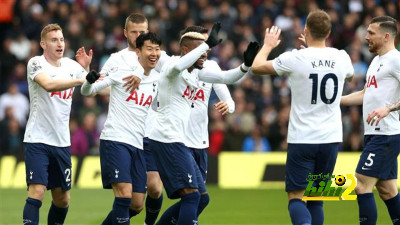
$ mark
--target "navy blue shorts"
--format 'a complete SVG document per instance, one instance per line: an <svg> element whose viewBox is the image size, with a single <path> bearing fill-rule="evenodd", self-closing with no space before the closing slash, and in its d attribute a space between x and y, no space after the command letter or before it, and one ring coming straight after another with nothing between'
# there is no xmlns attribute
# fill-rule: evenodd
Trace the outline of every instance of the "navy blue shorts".
<svg viewBox="0 0 400 225"><path fill-rule="evenodd" d="M207 161L208 157L207 152L208 151L207 148L203 149L189 148L191 153L197 164L200 170L200 171L205 184L206 183L207 173Z"/></svg>
<svg viewBox="0 0 400 225"><path fill-rule="evenodd" d="M100 158L103 189L111 189L111 183L132 183L132 192L142 193L146 193L146 187L147 177L146 172L144 151L133 146L128 144L114 141L100 140Z"/></svg>
<svg viewBox="0 0 400 225"><path fill-rule="evenodd" d="M53 189L60 186L62 190L71 190L71 185L72 177L70 147L60 147L52 146L40 143L24 143L25 151L25 157L26 179L27 185L32 184L41 184L45 185L49 189Z"/></svg>
<svg viewBox="0 0 400 225"><path fill-rule="evenodd" d="M145 155L146 165L146 170L149 171L158 171L153 155L151 148L149 146L149 138L145 137L144 139L143 137L143 146Z"/></svg>
<svg viewBox="0 0 400 225"><path fill-rule="evenodd" d="M392 179L397 179L398 169L398 164L397 159L400 152L400 135L365 135L364 142L364 149L360 157L360 159L356 169L356 172L360 174L385 180Z"/></svg>
<svg viewBox="0 0 400 225"><path fill-rule="evenodd" d="M193 188L198 189L200 193L206 192L204 182L198 166L195 161L188 148L182 143L164 143L156 141L150 139L150 147L153 151L153 155L162 181L169 198L173 199L180 198L179 191L184 188Z"/></svg>
<svg viewBox="0 0 400 225"><path fill-rule="evenodd" d="M309 175L317 175L322 173L322 175L332 175L337 158L338 152L339 143L313 144L292 144L288 143L288 149L286 165L286 175L285 180L286 188L286 192L299 190L306 189L308 182L307 180ZM327 183L328 179L321 179L314 181L315 185L323 180Z"/></svg>

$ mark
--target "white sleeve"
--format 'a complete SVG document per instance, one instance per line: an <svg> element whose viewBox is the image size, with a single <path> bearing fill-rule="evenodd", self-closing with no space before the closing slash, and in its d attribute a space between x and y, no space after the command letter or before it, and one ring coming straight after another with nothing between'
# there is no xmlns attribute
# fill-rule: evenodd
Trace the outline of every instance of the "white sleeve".
<svg viewBox="0 0 400 225"><path fill-rule="evenodd" d="M347 65L345 68L346 72L346 78L349 78L353 76L354 74L354 68L352 64L350 56L348 55L346 51L342 50L339 51L342 53L343 57L341 59L345 61Z"/></svg>
<svg viewBox="0 0 400 225"><path fill-rule="evenodd" d="M30 59L27 65L27 73L28 77L32 80L39 74L45 72L45 71L42 64L41 66L40 58L38 57L32 57L34 58Z"/></svg>
<svg viewBox="0 0 400 225"><path fill-rule="evenodd" d="M221 101L225 101L227 104L229 109L228 111L229 113L233 113L235 110L235 104L232 98L228 88L225 84L213 84L213 88L218 97Z"/></svg>
<svg viewBox="0 0 400 225"><path fill-rule="evenodd" d="M88 96L94 93L96 93L105 88L112 85L113 84L113 80L108 76L101 80L96 82L92 84L91 84L87 81L85 81L81 88L81 94L85 96Z"/></svg>
<svg viewBox="0 0 400 225"><path fill-rule="evenodd" d="M156 67L154 69L158 72L160 72L164 64L170 60L171 59L170 55L169 57L165 51L161 51L161 55L157 64L156 63Z"/></svg>
<svg viewBox="0 0 400 225"><path fill-rule="evenodd" d="M296 61L294 56L294 52L298 50L294 50L292 51L283 53L273 60L272 63L274 69L278 75L290 75L291 71L296 67Z"/></svg>
<svg viewBox="0 0 400 225"><path fill-rule="evenodd" d="M234 69L233 69L226 71L222 71L214 70L211 68L203 68L199 73L199 79L206 82L211 83L216 83L231 84L235 82L244 76L246 73L241 70L241 66L246 71L250 68L242 64L242 65Z"/></svg>
<svg viewBox="0 0 400 225"><path fill-rule="evenodd" d="M205 43L203 43L188 53L177 60L173 62L173 63L168 69L167 76L175 76L179 74L186 69L192 66L201 56L204 53L209 49L209 46Z"/></svg>

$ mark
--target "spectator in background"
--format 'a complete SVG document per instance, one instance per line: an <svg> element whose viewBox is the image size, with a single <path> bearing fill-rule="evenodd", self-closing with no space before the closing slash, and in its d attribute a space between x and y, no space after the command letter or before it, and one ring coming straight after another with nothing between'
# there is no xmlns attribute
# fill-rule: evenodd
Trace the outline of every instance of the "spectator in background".
<svg viewBox="0 0 400 225"><path fill-rule="evenodd" d="M38 42L40 31L44 24L51 22L58 23L67 29L70 25L73 32L79 30L79 40L86 46L91 46L95 54L92 61L91 67L98 70L106 59L114 52L121 48L121 42L119 38L121 19L129 15L132 9L136 12L141 12L152 19L149 25L149 30L160 34L169 55L179 55L179 43L175 40L178 35L178 31L191 24L202 25L210 29L213 23L203 15L210 15L223 23L221 35L228 36L233 45L225 41L210 52L210 60L224 51L223 60L219 63L224 70L229 69L237 62L238 54L243 51L241 46L250 38L262 40L264 28L272 26L275 22L292 24L283 38L288 42L272 52L269 59L274 58L284 51L292 48L296 48L300 45L297 36L303 29L307 13L318 8L326 9L332 20L332 35L341 36L348 35L353 36L353 40L345 43L338 43L332 38L327 38L327 45L336 48L344 46L349 54L360 52L360 63L370 64L372 56L364 39L369 22L373 16L386 14L398 19L400 5L397 1L353 0L340 0L319 1L315 0L301 1L286 0L228 1L224 0L220 1L201 0L191 1L188 5L186 1L149 0L143 1L102 1L98 0L66 1L18 1L11 0L2 3L13 5L13 10L7 11L7 7L0 7L0 11L7 12L0 16L11 16L6 14L13 13L12 22L8 19L4 23L0 21L0 40L2 48L0 52L0 94L5 92L10 82L17 82L21 93L27 95L21 79L13 74L20 69L18 64L26 65L27 59L17 60L15 55L10 53L10 46L12 42L18 42L17 35L22 33L31 43L30 52L28 58L42 54ZM286 108L279 105L280 99L285 98L290 92L286 92L287 81L278 78L254 80L256 86L270 85L271 95L267 94L262 105L245 92L245 100L255 104L254 111L249 112L255 115L256 122L262 122L265 110L278 113ZM267 124L263 122L263 130L271 142L273 150L284 149L285 141L277 142L270 137L274 131L269 128L275 120ZM85 107L81 96L77 95L72 107L72 116L78 115L80 110ZM351 83L345 89L346 93L361 89L364 85L364 80L360 79ZM74 57L75 48L65 47L65 56ZM355 30L348 33L342 28L346 21ZM97 104L101 106L106 105L103 99L97 98ZM232 145L232 149L240 150L242 143ZM282 130L277 133L285 139L287 131ZM242 86L230 86L232 92ZM351 112L344 110L342 115L345 116ZM284 8L289 8L291 12L284 12ZM101 107L100 113L104 113L105 108ZM210 128L215 126L210 120ZM357 18L352 21L344 18ZM400 49L398 40L395 45ZM361 116L361 111L358 107L357 111ZM348 137L344 137L345 146Z"/></svg>
<svg viewBox="0 0 400 225"><path fill-rule="evenodd" d="M258 124L253 130L251 133L251 135L246 137L243 143L242 150L242 151L247 152L267 152L271 151L271 147L267 139L263 136L261 128Z"/></svg>
<svg viewBox="0 0 400 225"><path fill-rule="evenodd" d="M4 119L5 115L5 108L10 107L14 108L13 112L14 114L14 118L19 121L20 126L24 127L26 124L27 117L29 112L29 102L27 97L19 92L18 86L16 84L12 83L13 84L10 84L8 88L7 93L2 94L0 97L0 120Z"/></svg>
<svg viewBox="0 0 400 225"><path fill-rule="evenodd" d="M96 121L97 117L95 113L91 112L87 112L83 117L81 124L72 134L71 139L71 154L73 155L84 156L90 154L95 155L99 154L98 148L99 144L99 137L100 135L98 131L97 132Z"/></svg>

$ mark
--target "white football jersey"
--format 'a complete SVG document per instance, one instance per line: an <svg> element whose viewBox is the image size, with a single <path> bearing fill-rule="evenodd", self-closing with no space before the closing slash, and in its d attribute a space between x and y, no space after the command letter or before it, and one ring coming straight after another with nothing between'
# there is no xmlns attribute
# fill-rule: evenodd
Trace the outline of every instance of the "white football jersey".
<svg viewBox="0 0 400 225"><path fill-rule="evenodd" d="M156 118L154 119L152 128L149 135L149 138L157 141L166 143L179 142L184 143L185 132L189 118L192 100L195 91L198 78L196 74L199 71L195 69L190 74L186 69L178 74L171 74L172 67L180 58L180 56L174 56L161 70L161 77L158 81L159 85L159 94L157 98L158 104L156 115Z"/></svg>
<svg viewBox="0 0 400 225"><path fill-rule="evenodd" d="M343 50L338 50L334 48L319 48L309 47L309 48L283 53L273 61L273 66L278 75L288 75L291 88L291 107L288 132L288 143L327 143L342 142L342 126L340 106L340 101L345 80L353 75L354 71L349 55Z"/></svg>
<svg viewBox="0 0 400 225"><path fill-rule="evenodd" d="M73 92L75 88L70 88L66 90L52 93L48 92L33 80L38 74L47 73L51 79L74 79L83 77L88 73L77 62L65 57L60 60L60 66L56 67L48 63L43 55L41 56L36 56L29 60L27 67L27 77L29 89L30 107L29 117L24 138L24 142L29 143L42 143L59 147L65 147L70 146L70 138L69 123Z"/></svg>
<svg viewBox="0 0 400 225"><path fill-rule="evenodd" d="M400 134L399 110L392 112L380 121L378 126L374 125L372 126L367 124L366 120L369 113L376 109L386 105L387 104L399 101L400 95L400 53L398 50L394 49L381 56L376 56L371 63L367 71L365 91L363 102L363 116L365 135L389 135Z"/></svg>
<svg viewBox="0 0 400 225"><path fill-rule="evenodd" d="M101 134L100 139L105 140L116 141L128 144L143 150L143 139L145 131L145 121L150 107L157 94L158 88L157 80L159 75L156 71L152 70L149 76L143 75L143 69L137 61L136 65L131 63L127 64L126 62L133 62L125 59L132 59L136 56L136 52L123 50L114 54L114 58L120 57L126 60L120 60L118 64L113 64L107 72L108 75L102 80L98 81L91 85L86 81L81 90L83 95L89 95L110 86L110 98L108 115ZM143 78L137 90L132 93L127 92L123 86L125 82L121 79L131 74L137 74Z"/></svg>
<svg viewBox="0 0 400 225"><path fill-rule="evenodd" d="M199 79L203 81L215 83L232 83L240 79L244 74L239 67L224 73L210 69L205 68L201 70L194 69L190 74L187 69L197 61L203 53L210 49L206 43L203 43L184 56L174 56L161 68L159 83L158 106L156 116L149 138L160 142L169 143L177 142L184 143L187 126L190 115L191 105L195 96L195 91L199 83Z"/></svg>
<svg viewBox="0 0 400 225"><path fill-rule="evenodd" d="M199 85L195 92L195 95L193 99L192 107L189 120L184 143L187 147L200 149L209 148L208 119L208 106L211 93L213 88L218 97L221 101L225 101L228 105L229 109L229 113L233 113L235 105L233 100L230 94L229 90L225 84L216 84L208 83L203 81L199 81ZM221 70L217 63L214 61L208 60L204 62L204 67L211 68L215 70Z"/></svg>

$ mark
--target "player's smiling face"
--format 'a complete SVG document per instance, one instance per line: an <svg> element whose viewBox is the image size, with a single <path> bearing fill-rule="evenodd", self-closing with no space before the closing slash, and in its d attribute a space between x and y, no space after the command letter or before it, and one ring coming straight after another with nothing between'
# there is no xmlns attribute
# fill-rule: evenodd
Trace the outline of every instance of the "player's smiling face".
<svg viewBox="0 0 400 225"><path fill-rule="evenodd" d="M378 23L373 23L368 26L366 38L365 38L368 43L369 47L369 51L372 53L377 53L384 43L385 34L380 30L379 25Z"/></svg>
<svg viewBox="0 0 400 225"><path fill-rule="evenodd" d="M141 34L147 33L148 31L148 26L147 22L143 23L134 23L129 21L127 24L126 30L125 28L124 30L124 34L127 39L129 48L132 50L134 50L136 45L136 41L137 37Z"/></svg>
<svg viewBox="0 0 400 225"><path fill-rule="evenodd" d="M61 59L63 56L65 45L63 34L61 30L56 30L54 31L50 31L50 32L46 34L45 39L40 42L41 47L43 48L44 52L49 58L57 60L57 59Z"/></svg>
<svg viewBox="0 0 400 225"><path fill-rule="evenodd" d="M140 50L136 48L136 52L138 56L139 60L140 63L147 72L155 67L160 57L161 52L160 47L157 43L153 43L149 40L146 40Z"/></svg>

